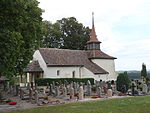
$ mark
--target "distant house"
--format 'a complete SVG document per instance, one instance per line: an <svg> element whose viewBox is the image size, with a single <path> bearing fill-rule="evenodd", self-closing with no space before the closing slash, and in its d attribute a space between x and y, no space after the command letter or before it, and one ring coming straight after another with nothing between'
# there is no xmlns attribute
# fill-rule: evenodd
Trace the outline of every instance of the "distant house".
<svg viewBox="0 0 150 113"><path fill-rule="evenodd" d="M30 74L28 77L29 77L29 82L34 81L35 78L83 78L94 78L95 80L99 80L101 79L106 81L109 80L116 80L117 76L117 74L115 71L115 65L114 61L115 57L110 56L100 50L100 41L98 41L95 31L94 23L93 21L91 34L90 39L87 43L87 49L85 50L72 50L66 49L46 48L39 48L41 49L35 51L32 62L28 64L27 68L23 71Z"/></svg>

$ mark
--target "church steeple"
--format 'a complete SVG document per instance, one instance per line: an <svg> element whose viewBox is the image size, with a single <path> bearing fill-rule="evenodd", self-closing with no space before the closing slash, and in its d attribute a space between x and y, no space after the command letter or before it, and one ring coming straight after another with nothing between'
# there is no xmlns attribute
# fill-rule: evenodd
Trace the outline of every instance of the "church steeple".
<svg viewBox="0 0 150 113"><path fill-rule="evenodd" d="M90 39L91 40L87 41L87 50L100 50L100 43L102 42L98 41L97 36L95 31L94 20L94 13L92 13L92 30L90 34Z"/></svg>

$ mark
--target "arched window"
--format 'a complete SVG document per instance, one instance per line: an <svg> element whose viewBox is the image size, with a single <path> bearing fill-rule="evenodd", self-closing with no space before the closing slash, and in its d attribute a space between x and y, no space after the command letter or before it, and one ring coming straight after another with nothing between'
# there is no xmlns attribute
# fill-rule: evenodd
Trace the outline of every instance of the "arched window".
<svg viewBox="0 0 150 113"><path fill-rule="evenodd" d="M72 74L72 78L75 78L75 71L73 71Z"/></svg>
<svg viewBox="0 0 150 113"><path fill-rule="evenodd" d="M60 70L57 70L57 76L61 75L60 74Z"/></svg>

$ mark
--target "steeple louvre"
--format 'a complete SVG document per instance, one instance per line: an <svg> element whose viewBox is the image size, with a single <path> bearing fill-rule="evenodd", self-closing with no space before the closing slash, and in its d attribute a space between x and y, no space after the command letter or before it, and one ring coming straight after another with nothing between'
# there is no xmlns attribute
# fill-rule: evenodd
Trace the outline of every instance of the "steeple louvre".
<svg viewBox="0 0 150 113"><path fill-rule="evenodd" d="M98 41L97 36L95 31L94 20L94 13L92 13L92 30L90 34L90 39L91 40L87 41L87 50L100 50L100 43L102 42Z"/></svg>

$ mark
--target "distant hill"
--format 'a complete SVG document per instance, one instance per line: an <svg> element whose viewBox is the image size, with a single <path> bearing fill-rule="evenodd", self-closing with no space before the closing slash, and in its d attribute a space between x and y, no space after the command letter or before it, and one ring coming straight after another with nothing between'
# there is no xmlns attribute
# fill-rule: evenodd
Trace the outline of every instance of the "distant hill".
<svg viewBox="0 0 150 113"><path fill-rule="evenodd" d="M132 79L141 79L141 72L136 70L131 70L126 72L128 72L128 75L131 80ZM150 77L150 69L148 72L148 76ZM118 73L123 73L125 71L118 71Z"/></svg>

